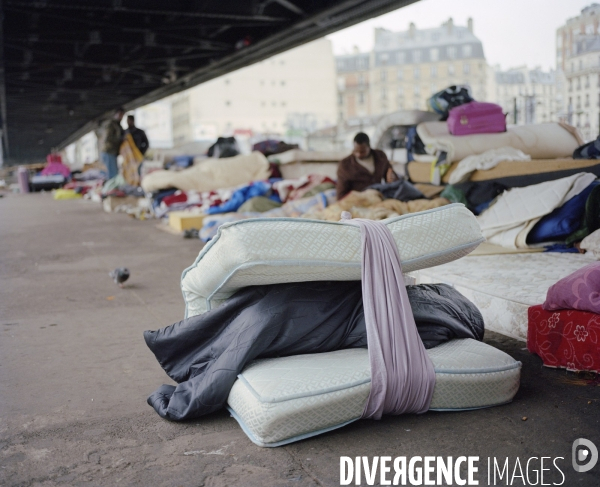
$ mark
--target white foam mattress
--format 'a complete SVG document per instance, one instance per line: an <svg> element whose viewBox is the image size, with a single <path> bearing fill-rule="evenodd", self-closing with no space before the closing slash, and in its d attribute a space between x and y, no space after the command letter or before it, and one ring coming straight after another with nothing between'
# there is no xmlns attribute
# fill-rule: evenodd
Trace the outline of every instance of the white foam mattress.
<svg viewBox="0 0 600 487"><path fill-rule="evenodd" d="M530 306L541 304L545 301L547 289L561 279L590 263L592 259L587 255L567 253L524 253L514 254L472 256L436 267L422 270L412 274L417 284L436 283L445 283L451 285L476 305L482 313L486 329L526 341L528 320L527 311Z"/></svg>
<svg viewBox="0 0 600 487"><path fill-rule="evenodd" d="M358 227L342 223L290 218L259 218L222 225L217 234L202 250L193 265L184 271L181 282L182 291L186 305L186 317L201 314L217 306L241 288L252 285L328 280L361 280L361 235ZM468 254L483 241L480 228L473 214L461 204L453 204L427 211L383 220L392 232L398 246L404 273L449 262Z"/></svg>
<svg viewBox="0 0 600 487"><path fill-rule="evenodd" d="M367 349L349 349L327 353L311 354L254 361L240 374L231 391L228 400L229 410L252 441L258 445L273 447L310 437L341 427L361 417L370 391L371 378ZM428 350L436 372L436 383L430 410L453 411L489 407L510 402L519 388L521 363L494 347L471 339L459 339Z"/></svg>

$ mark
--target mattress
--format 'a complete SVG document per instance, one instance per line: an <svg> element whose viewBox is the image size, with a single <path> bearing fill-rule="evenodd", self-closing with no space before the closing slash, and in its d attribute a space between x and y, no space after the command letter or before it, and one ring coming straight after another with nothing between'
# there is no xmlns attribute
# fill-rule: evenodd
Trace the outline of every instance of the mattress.
<svg viewBox="0 0 600 487"><path fill-rule="evenodd" d="M238 377L228 397L228 408L252 441L259 446L275 447L320 434L343 426L361 417L370 391L370 367L367 349L348 349L334 352L258 360L251 363ZM510 402L519 388L521 364L505 353L487 344L470 339L454 340L427 351L436 370L436 382L430 410L451 411L489 407Z"/></svg>
<svg viewBox="0 0 600 487"><path fill-rule="evenodd" d="M600 314L575 310L545 311L540 305L529 308L528 314L529 320L528 329L527 347L530 352L538 355L542 360L545 366L555 368L563 368L573 371L592 371L600 374Z"/></svg>
<svg viewBox="0 0 600 487"><path fill-rule="evenodd" d="M292 218L259 218L234 222L222 225L217 234L202 250L193 265L183 272L181 285L186 307L186 317L197 315L217 306L241 288L252 285L328 280L361 280L361 236L359 227L342 223ZM468 254L482 242L481 230L474 216L462 204L454 204L423 212L382 220L389 228L397 243L404 273L449 262Z"/></svg>
<svg viewBox="0 0 600 487"><path fill-rule="evenodd" d="M269 178L270 174L269 163L262 153L254 151L250 154L218 159L214 158L203 159L200 163L182 171L161 170L153 171L142 178L141 185L146 193L168 188L176 188L183 191L194 191L201 192L212 191L223 188L232 188L247 184L251 181L261 181Z"/></svg>
<svg viewBox="0 0 600 487"><path fill-rule="evenodd" d="M570 158L576 148L580 146L583 142L576 128L560 123L548 123L517 126L508 126L506 131L499 133L473 134L457 136L449 134L447 122L425 122L417 125L417 132L429 154L434 154L439 151L446 151L448 162L459 161L470 155L480 154L489 150L508 146L520 150L534 159Z"/></svg>
<svg viewBox="0 0 600 487"><path fill-rule="evenodd" d="M487 170L476 170L469 179L471 181L484 181L503 178L507 177L520 176L576 169L584 170L589 167L598 166L598 160L590 160L565 158L563 159L539 159L526 162L518 161L507 161L501 162L494 168ZM431 164L423 162L411 162L407 164L407 171L411 181L419 183L426 183L430 182L430 178ZM443 183L448 183L451 174L458 164L458 162L454 162L442 179Z"/></svg>
<svg viewBox="0 0 600 487"><path fill-rule="evenodd" d="M528 308L541 303L545 300L548 288L559 280L593 261L590 256L570 253L526 253L524 254L508 254L472 256L430 269L424 269L412 274L417 284L426 283L446 283L454 287L477 306L481 312L487 329L522 340L527 340Z"/></svg>

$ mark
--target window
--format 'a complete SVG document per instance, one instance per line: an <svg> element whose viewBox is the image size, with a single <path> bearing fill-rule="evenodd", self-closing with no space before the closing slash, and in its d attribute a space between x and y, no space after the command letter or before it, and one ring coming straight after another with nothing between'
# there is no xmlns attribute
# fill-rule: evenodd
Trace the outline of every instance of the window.
<svg viewBox="0 0 600 487"><path fill-rule="evenodd" d="M431 83L430 86L430 91L432 95L436 93L438 91L435 83Z"/></svg>
<svg viewBox="0 0 600 487"><path fill-rule="evenodd" d="M380 54L380 60L381 64L386 65L388 61L388 55L387 53L384 53Z"/></svg>
<svg viewBox="0 0 600 487"><path fill-rule="evenodd" d="M456 57L456 47L452 46L448 46L446 50L447 51L447 55L449 59L455 59Z"/></svg>
<svg viewBox="0 0 600 487"><path fill-rule="evenodd" d="M470 72L470 64L468 63L464 63L463 66L463 74L469 74Z"/></svg>
<svg viewBox="0 0 600 487"><path fill-rule="evenodd" d="M402 80L403 78L403 70L402 68L398 68L397 71L397 80ZM600 81L599 82L600 84Z"/></svg>
<svg viewBox="0 0 600 487"><path fill-rule="evenodd" d="M590 99L589 94L586 94L585 99L585 107L589 107L590 105Z"/></svg>
<svg viewBox="0 0 600 487"><path fill-rule="evenodd" d="M341 105L343 104L343 96L342 94L338 94L338 104ZM264 105L264 101L262 104Z"/></svg>
<svg viewBox="0 0 600 487"><path fill-rule="evenodd" d="M415 68L414 66L413 75L414 79L419 79L420 77L420 67L416 66Z"/></svg>
<svg viewBox="0 0 600 487"><path fill-rule="evenodd" d="M466 45L462 46L462 56L466 58L471 57L472 55L472 46L470 45Z"/></svg>
<svg viewBox="0 0 600 487"><path fill-rule="evenodd" d="M413 52L413 63L420 63L421 61L421 51L417 50L416 50L414 51Z"/></svg>
<svg viewBox="0 0 600 487"><path fill-rule="evenodd" d="M415 85L414 88L414 93L415 97L420 96L420 87L417 85Z"/></svg>
<svg viewBox="0 0 600 487"><path fill-rule="evenodd" d="M590 87L590 79L589 75L585 77L585 87L588 88Z"/></svg>
<svg viewBox="0 0 600 487"><path fill-rule="evenodd" d="M397 52L395 56L396 57L396 61L398 64L402 64L406 62L406 53L404 52Z"/></svg>
<svg viewBox="0 0 600 487"><path fill-rule="evenodd" d="M382 69L380 73L380 79L382 82L387 80L387 71L384 69Z"/></svg>
<svg viewBox="0 0 600 487"><path fill-rule="evenodd" d="M362 91L358 93L358 100L359 104L364 104L364 94Z"/></svg>
<svg viewBox="0 0 600 487"><path fill-rule="evenodd" d="M360 74L358 80L358 82L359 86L363 86L365 83L365 78L363 74Z"/></svg>
<svg viewBox="0 0 600 487"><path fill-rule="evenodd" d="M587 24L585 30L586 34L590 35L594 33L594 25L592 24Z"/></svg>
<svg viewBox="0 0 600 487"><path fill-rule="evenodd" d="M382 87L381 90L381 98L382 100L386 100L387 98L387 91L385 87Z"/></svg>
<svg viewBox="0 0 600 487"><path fill-rule="evenodd" d="M403 88L402 86L398 86L397 89L397 93L398 97L402 97L403 95Z"/></svg>
<svg viewBox="0 0 600 487"><path fill-rule="evenodd" d="M581 58L579 61L579 70L583 70L583 61Z"/></svg>
<svg viewBox="0 0 600 487"><path fill-rule="evenodd" d="M438 61L439 57L439 49L435 48L431 48L429 52L430 56L430 60L431 62L435 62Z"/></svg>
<svg viewBox="0 0 600 487"><path fill-rule="evenodd" d="M579 90L581 89L581 79L579 76L577 79L577 84L576 89Z"/></svg>
<svg viewBox="0 0 600 487"><path fill-rule="evenodd" d="M430 70L430 74L432 78L438 77L437 76L437 66L431 66Z"/></svg>
<svg viewBox="0 0 600 487"><path fill-rule="evenodd" d="M454 76L455 72L455 70L454 65L450 64L449 66L448 64L448 75L450 76Z"/></svg>

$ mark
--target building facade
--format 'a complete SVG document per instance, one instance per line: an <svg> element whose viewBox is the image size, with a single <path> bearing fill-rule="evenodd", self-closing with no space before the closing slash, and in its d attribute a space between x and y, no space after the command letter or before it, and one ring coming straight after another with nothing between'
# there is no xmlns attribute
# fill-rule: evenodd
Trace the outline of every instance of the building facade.
<svg viewBox="0 0 600 487"><path fill-rule="evenodd" d="M491 100L502 106L503 110L507 115L507 123L519 125L555 121L557 117L556 76L555 71L545 72L539 68L531 69L524 66L504 71L497 70L494 74L495 78L495 93Z"/></svg>
<svg viewBox="0 0 600 487"><path fill-rule="evenodd" d="M600 131L600 4L595 3L583 9L580 15L567 20L565 25L557 29L556 46L556 58L561 92L558 109L561 119L579 128L585 140L590 140L596 138Z"/></svg>
<svg viewBox="0 0 600 487"><path fill-rule="evenodd" d="M297 141L312 131L336 124L336 97L334 60L331 42L326 39L320 39L203 84L171 97L173 143L175 147L198 141L213 140L220 136L234 135L239 138L253 138L270 137L283 138L291 142Z"/></svg>
<svg viewBox="0 0 600 487"><path fill-rule="evenodd" d="M490 95L488 83L488 70L481 41L473 34L473 21L469 18L467 27L454 25L454 20L450 19L439 28L419 29L412 23L407 31L393 32L383 29L375 29L375 42L373 51L369 53L355 53L336 57L336 66L338 81L338 117L342 120L381 115L403 109L427 109L426 100L433 94L450 85L466 84L471 87L474 98L478 100L487 100Z"/></svg>

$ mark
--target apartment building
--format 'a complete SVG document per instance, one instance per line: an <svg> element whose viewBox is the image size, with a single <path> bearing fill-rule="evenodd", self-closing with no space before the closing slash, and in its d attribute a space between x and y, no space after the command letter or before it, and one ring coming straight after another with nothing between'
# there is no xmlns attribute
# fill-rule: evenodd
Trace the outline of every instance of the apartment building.
<svg viewBox="0 0 600 487"><path fill-rule="evenodd" d="M467 84L471 87L474 99L485 100L491 95L488 84L488 70L481 41L474 35L472 18L468 20L467 26L458 26L450 19L438 28L418 29L413 22L406 31L394 32L379 28L375 29L374 51L367 53L356 52L336 57L336 66L338 82L338 117L343 120L381 115L403 109L427 109L426 101L433 94L450 85Z"/></svg>
<svg viewBox="0 0 600 487"><path fill-rule="evenodd" d="M555 121L557 117L556 75L554 71L545 72L540 68L531 69L526 66L522 66L505 71L496 70L494 74L495 78L495 93L490 99L501 106L507 115L507 122L519 125Z"/></svg>
<svg viewBox="0 0 600 487"><path fill-rule="evenodd" d="M580 15L570 19L557 30L556 45L556 57L561 85L561 97L558 108L561 119L577 127L582 133L583 137L587 140L595 139L600 131L600 4L595 3L582 10Z"/></svg>

